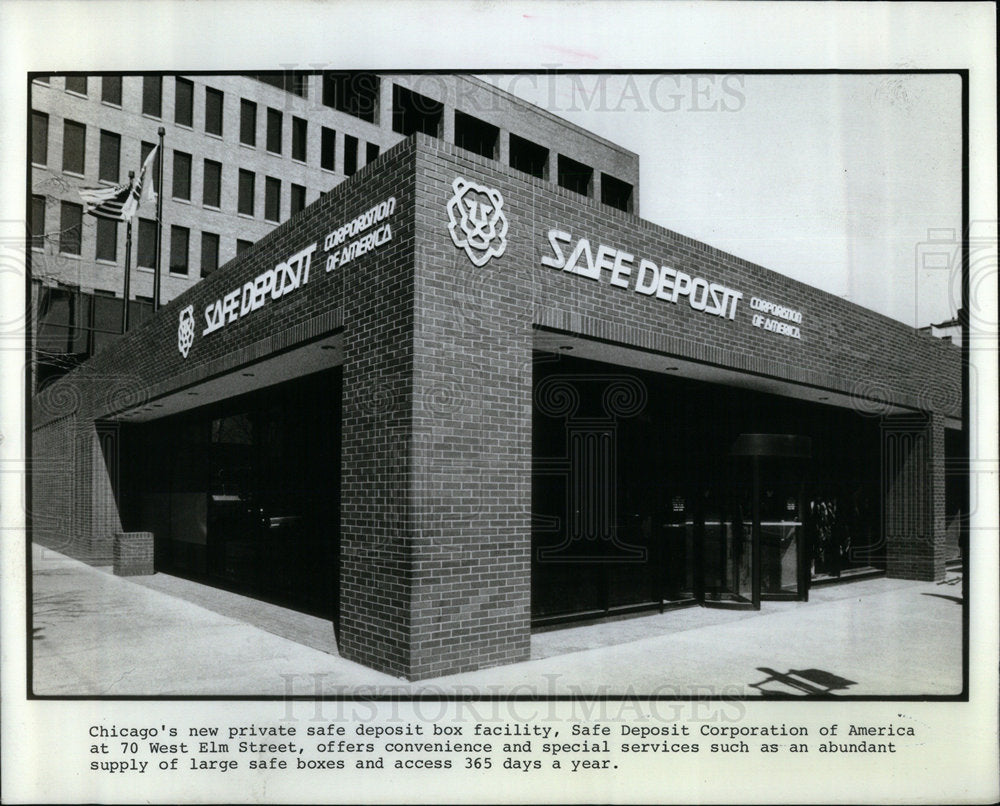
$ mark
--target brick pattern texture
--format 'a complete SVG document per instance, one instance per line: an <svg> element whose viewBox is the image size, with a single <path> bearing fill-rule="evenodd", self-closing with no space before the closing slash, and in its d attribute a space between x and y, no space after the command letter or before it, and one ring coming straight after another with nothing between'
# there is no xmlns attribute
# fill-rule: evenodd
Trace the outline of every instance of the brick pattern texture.
<svg viewBox="0 0 1000 806"><path fill-rule="evenodd" d="M141 531L139 532L119 532L115 534L113 545L113 570L115 575L124 576L150 575L154 573L154 536L152 532Z"/></svg>

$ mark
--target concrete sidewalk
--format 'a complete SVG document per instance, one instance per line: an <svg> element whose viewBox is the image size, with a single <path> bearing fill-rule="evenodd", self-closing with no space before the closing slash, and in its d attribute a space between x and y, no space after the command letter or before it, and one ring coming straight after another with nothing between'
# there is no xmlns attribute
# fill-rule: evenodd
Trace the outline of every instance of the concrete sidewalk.
<svg viewBox="0 0 1000 806"><path fill-rule="evenodd" d="M808 603L765 602L760 612L693 608L534 634L531 660L519 664L409 683L338 657L330 622L170 576L122 578L38 546L33 546L33 678L35 695L191 695L284 696L406 694L555 695L559 694L717 696L809 695L951 695L961 691L961 577L954 573L938 584L878 578L813 589Z"/></svg>

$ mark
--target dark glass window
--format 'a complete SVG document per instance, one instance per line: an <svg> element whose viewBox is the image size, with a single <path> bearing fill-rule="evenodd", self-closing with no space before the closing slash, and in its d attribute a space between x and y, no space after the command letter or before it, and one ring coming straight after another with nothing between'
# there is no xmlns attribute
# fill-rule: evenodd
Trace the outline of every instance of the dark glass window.
<svg viewBox="0 0 1000 806"><path fill-rule="evenodd" d="M301 71L288 70L281 72L262 72L245 74L250 77L269 85L304 98L308 97L309 74Z"/></svg>
<svg viewBox="0 0 1000 806"><path fill-rule="evenodd" d="M60 233L60 252L67 254L80 255L81 251L82 219L83 209L81 205L62 201L61 206Z"/></svg>
<svg viewBox="0 0 1000 806"><path fill-rule="evenodd" d="M264 214L265 220L272 221L280 221L280 191L281 183L279 179L271 177L266 177L265 184L265 207Z"/></svg>
<svg viewBox="0 0 1000 806"><path fill-rule="evenodd" d="M189 248L189 228L173 225L171 229L170 257L169 270L171 273L187 275L189 270L189 260L188 256Z"/></svg>
<svg viewBox="0 0 1000 806"><path fill-rule="evenodd" d="M241 255L247 251L253 246L253 242L247 240L239 239L238 238L236 252L237 256Z"/></svg>
<svg viewBox="0 0 1000 806"><path fill-rule="evenodd" d="M102 101L117 106L121 106L122 102L122 76L105 76L101 78L102 86Z"/></svg>
<svg viewBox="0 0 1000 806"><path fill-rule="evenodd" d="M86 127L82 124L67 120L64 123L63 158L63 170L83 175L85 168L85 149Z"/></svg>
<svg viewBox="0 0 1000 806"><path fill-rule="evenodd" d="M95 257L100 260L116 261L117 257L118 229L118 222L112 219L96 218L96 248Z"/></svg>
<svg viewBox="0 0 1000 806"><path fill-rule="evenodd" d="M369 164L378 158L380 150L377 144L368 142L366 145L366 164Z"/></svg>
<svg viewBox="0 0 1000 806"><path fill-rule="evenodd" d="M194 86L192 81L178 77L175 82L175 111L174 115L175 123L189 127L193 125L193 116Z"/></svg>
<svg viewBox="0 0 1000 806"><path fill-rule="evenodd" d="M219 264L219 235L214 233L202 232L201 237L201 277L207 277L217 269Z"/></svg>
<svg viewBox="0 0 1000 806"><path fill-rule="evenodd" d="M562 187L585 196L591 196L591 187L593 176L592 168L560 154L558 158L558 184Z"/></svg>
<svg viewBox="0 0 1000 806"><path fill-rule="evenodd" d="M152 179L148 174L144 179L144 183L152 180L155 193L159 191L159 170L160 154L159 151L150 168L152 175ZM140 170L146 159L156 146L152 143L142 142L141 147L139 170Z"/></svg>
<svg viewBox="0 0 1000 806"><path fill-rule="evenodd" d="M336 131L322 126L321 133L321 167L326 170L335 171L336 142Z"/></svg>
<svg viewBox="0 0 1000 806"><path fill-rule="evenodd" d="M302 210L306 205L306 187L295 184L291 184L290 191L290 214L293 216Z"/></svg>
<svg viewBox="0 0 1000 806"><path fill-rule="evenodd" d="M239 174L238 197L238 212L250 216L254 215L254 205L255 177L254 172L240 169Z"/></svg>
<svg viewBox="0 0 1000 806"><path fill-rule="evenodd" d="M494 159L499 136L499 128L462 112L455 111L455 144L462 148L471 152L490 159Z"/></svg>
<svg viewBox="0 0 1000 806"><path fill-rule="evenodd" d="M257 103L245 99L241 99L240 142L247 145L256 146Z"/></svg>
<svg viewBox="0 0 1000 806"><path fill-rule="evenodd" d="M292 158L301 161L305 161L307 154L307 120L293 116L292 139Z"/></svg>
<svg viewBox="0 0 1000 806"><path fill-rule="evenodd" d="M190 154L174 150L173 155L173 171L172 196L177 199L190 200L191 194L191 175L192 159Z"/></svg>
<svg viewBox="0 0 1000 806"><path fill-rule="evenodd" d="M211 207L220 207L221 201L221 172L222 166L220 163L207 159L204 161L203 180L203 205Z"/></svg>
<svg viewBox="0 0 1000 806"><path fill-rule="evenodd" d="M97 354L110 345L121 332L122 301L118 299L110 292L95 291L92 301L93 308L92 317L92 344L90 350L90 354Z"/></svg>
<svg viewBox="0 0 1000 806"><path fill-rule="evenodd" d="M45 113L33 111L31 120L32 124L32 163L43 166L47 164L48 146L48 132L49 116Z"/></svg>
<svg viewBox="0 0 1000 806"><path fill-rule="evenodd" d="M358 139L350 135L345 135L344 140L344 172L345 176L351 176L357 171L358 149Z"/></svg>
<svg viewBox="0 0 1000 806"><path fill-rule="evenodd" d="M223 132L223 92L210 88L206 88L205 127L206 133L213 134L221 136Z"/></svg>
<svg viewBox="0 0 1000 806"><path fill-rule="evenodd" d="M155 267L157 247L157 226L154 220L140 218L138 222L137 247L137 266L151 269Z"/></svg>
<svg viewBox="0 0 1000 806"><path fill-rule="evenodd" d="M41 249L44 247L46 198L41 195L33 195L32 200L30 229L31 235L31 248Z"/></svg>
<svg viewBox="0 0 1000 806"><path fill-rule="evenodd" d="M87 95L87 76L67 76L65 80L65 86L66 90L83 95Z"/></svg>
<svg viewBox="0 0 1000 806"><path fill-rule="evenodd" d="M280 154L282 150L282 141L283 117L281 111L270 108L267 108L267 115L266 149L270 152Z"/></svg>
<svg viewBox="0 0 1000 806"><path fill-rule="evenodd" d="M510 166L518 170L541 179L547 179L548 169L549 150L537 144L510 133L509 140L509 158Z"/></svg>
<svg viewBox="0 0 1000 806"><path fill-rule="evenodd" d="M601 199L602 203L626 212L632 212L633 192L633 186L612 176L601 173Z"/></svg>
<svg viewBox="0 0 1000 806"><path fill-rule="evenodd" d="M393 85L393 131L408 137L417 131L435 137L440 137L444 108L442 103L398 85Z"/></svg>
<svg viewBox="0 0 1000 806"><path fill-rule="evenodd" d="M118 134L101 130L100 134L99 179L116 183L119 181L120 167L120 145L121 139Z"/></svg>
<svg viewBox="0 0 1000 806"><path fill-rule="evenodd" d="M129 329L133 329L148 318L152 316L152 298L137 296L134 300L130 300L128 304L129 308Z"/></svg>
<svg viewBox="0 0 1000 806"><path fill-rule="evenodd" d="M323 74L322 97L323 104L371 123L376 122L379 92L379 77L372 73L334 73L328 72Z"/></svg>
<svg viewBox="0 0 1000 806"><path fill-rule="evenodd" d="M143 114L159 117L161 116L162 96L162 77L158 76L143 76L143 85L142 108Z"/></svg>

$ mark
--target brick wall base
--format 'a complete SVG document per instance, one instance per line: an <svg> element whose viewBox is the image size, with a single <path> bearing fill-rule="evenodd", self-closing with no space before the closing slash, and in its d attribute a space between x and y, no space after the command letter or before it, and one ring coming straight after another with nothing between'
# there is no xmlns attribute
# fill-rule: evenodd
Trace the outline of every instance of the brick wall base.
<svg viewBox="0 0 1000 806"><path fill-rule="evenodd" d="M142 531L138 532L119 532L114 535L113 556L113 566L114 574L120 576L127 576L150 575L154 573L154 540L152 532Z"/></svg>

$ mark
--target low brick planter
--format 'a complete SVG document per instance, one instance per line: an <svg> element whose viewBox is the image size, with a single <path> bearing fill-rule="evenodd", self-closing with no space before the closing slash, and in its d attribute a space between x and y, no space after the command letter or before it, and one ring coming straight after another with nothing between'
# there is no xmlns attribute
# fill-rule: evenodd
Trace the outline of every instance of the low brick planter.
<svg viewBox="0 0 1000 806"><path fill-rule="evenodd" d="M113 552L113 569L115 575L125 576L150 575L154 573L154 541L152 532L141 531L116 533L114 537Z"/></svg>

